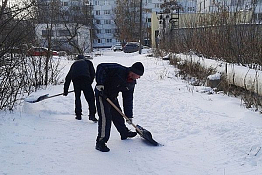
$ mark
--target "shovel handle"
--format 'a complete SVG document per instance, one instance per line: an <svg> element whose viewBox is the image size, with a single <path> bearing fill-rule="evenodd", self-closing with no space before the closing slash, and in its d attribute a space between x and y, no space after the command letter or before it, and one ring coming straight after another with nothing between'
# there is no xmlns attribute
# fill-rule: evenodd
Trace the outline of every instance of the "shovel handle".
<svg viewBox="0 0 262 175"><path fill-rule="evenodd" d="M118 111L124 118L125 119L130 121L130 120L117 106L108 98L106 98L107 102L113 106L116 111L117 109L117 113ZM132 123L132 122L131 120L131 125L141 134L143 134L141 130L135 125Z"/></svg>
<svg viewBox="0 0 262 175"><path fill-rule="evenodd" d="M63 95L63 93L60 93L55 95L49 96L46 98L50 98L58 96ZM68 91L68 93L74 92L74 90L70 90L72 91Z"/></svg>

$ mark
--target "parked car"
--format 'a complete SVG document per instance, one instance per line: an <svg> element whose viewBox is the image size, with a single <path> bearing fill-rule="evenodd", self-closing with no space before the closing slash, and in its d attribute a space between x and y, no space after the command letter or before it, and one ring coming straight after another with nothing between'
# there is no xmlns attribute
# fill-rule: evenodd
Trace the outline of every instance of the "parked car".
<svg viewBox="0 0 262 175"><path fill-rule="evenodd" d="M59 52L57 51L52 50L51 52L53 56L59 56Z"/></svg>
<svg viewBox="0 0 262 175"><path fill-rule="evenodd" d="M135 42L129 42L123 47L123 51L126 53L130 53L135 52L139 50L139 43Z"/></svg>
<svg viewBox="0 0 262 175"><path fill-rule="evenodd" d="M93 59L93 57L89 54L84 54L85 59Z"/></svg>
<svg viewBox="0 0 262 175"><path fill-rule="evenodd" d="M44 47L33 47L27 51L27 55L30 56L46 56L48 52L48 49ZM50 51L51 55L58 56L58 52L56 51L52 51L52 50Z"/></svg>
<svg viewBox="0 0 262 175"><path fill-rule="evenodd" d="M114 52L118 51L122 51L123 49L121 43L119 43L115 44L112 48L112 49Z"/></svg>

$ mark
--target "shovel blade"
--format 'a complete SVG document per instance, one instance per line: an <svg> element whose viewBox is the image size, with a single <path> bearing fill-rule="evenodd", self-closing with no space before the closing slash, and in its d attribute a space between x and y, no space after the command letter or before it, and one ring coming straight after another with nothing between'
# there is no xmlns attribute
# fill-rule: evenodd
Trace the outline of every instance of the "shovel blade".
<svg viewBox="0 0 262 175"><path fill-rule="evenodd" d="M136 125L137 128L136 131L138 134L150 143L155 146L158 146L159 144L159 143L155 141L152 137L152 134L150 132L139 125Z"/></svg>
<svg viewBox="0 0 262 175"><path fill-rule="evenodd" d="M31 99L25 100L25 101L29 103L35 103L43 100L49 97L47 96L50 94L46 94L44 95L43 95L39 97L35 100L29 100Z"/></svg>

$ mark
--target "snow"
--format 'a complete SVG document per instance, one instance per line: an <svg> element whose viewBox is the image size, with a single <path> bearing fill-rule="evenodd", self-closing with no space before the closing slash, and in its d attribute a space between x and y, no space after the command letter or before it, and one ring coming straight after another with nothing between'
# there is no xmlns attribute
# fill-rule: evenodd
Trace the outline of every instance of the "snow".
<svg viewBox="0 0 262 175"><path fill-rule="evenodd" d="M237 86L242 87L246 89L254 92L262 96L262 71L258 70L252 69L234 64L227 63L210 59L202 58L204 57L199 57L196 55L191 54L187 55L183 54L177 54L178 57L182 60L181 62L186 60L201 64L203 66L207 68L212 68L216 69L219 73L225 73L229 84L233 84Z"/></svg>
<svg viewBox="0 0 262 175"><path fill-rule="evenodd" d="M221 78L221 74L217 72L217 73L210 75L207 77L209 80L220 80Z"/></svg>
<svg viewBox="0 0 262 175"><path fill-rule="evenodd" d="M211 89L207 87L195 87L190 85L177 77L177 70L166 61L156 58L146 57L146 54L115 52L108 50L103 50L101 56L94 57L93 62L95 66L103 62L114 62L129 66L139 60L145 65L145 73L138 81L134 95L134 117L133 122L142 126L151 132L155 140L163 145L156 147L150 145L139 136L123 141L113 125L110 139L107 145L111 150L107 154L95 150L95 142L97 134L97 124L88 120L88 107L83 97L83 120L79 121L74 119L74 94L70 93L67 97L61 96L43 100L37 103L30 103L24 102L12 112L0 112L0 174L7 175L55 175L59 174L68 175L104 174L115 175L196 175L259 175L262 171L262 115L242 106L240 99L227 96L222 93L208 93ZM32 94L31 98L47 94L53 95L63 92L63 84L50 87ZM64 77L73 61L64 60L61 62L65 65L63 77ZM130 129L134 130L133 126L127 125Z"/></svg>

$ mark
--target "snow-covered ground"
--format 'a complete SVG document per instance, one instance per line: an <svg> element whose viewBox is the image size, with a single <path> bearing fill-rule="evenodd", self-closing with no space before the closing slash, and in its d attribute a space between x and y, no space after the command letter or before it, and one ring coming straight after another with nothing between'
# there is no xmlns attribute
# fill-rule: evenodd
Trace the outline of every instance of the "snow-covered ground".
<svg viewBox="0 0 262 175"><path fill-rule="evenodd" d="M37 103L24 103L11 113L7 112L0 112L0 174L7 175L87 175L91 174L102 175L212 175L260 175L262 171L262 115L242 106L239 99L220 94L210 94L210 89L206 87L192 87L175 76L177 70L165 61L136 53L128 54L122 52L102 51L102 56L94 57L93 62L95 66L102 62L116 62L130 67L135 61L141 61L145 67L145 74L138 81L134 95L134 123L142 126L152 133L154 139L163 145L157 147L147 144L140 136L122 141L113 125L111 137L107 145L111 150L107 154L95 150L95 141L97 134L97 124L88 120L88 107L83 98L83 120L79 121L74 119L74 94L70 93L67 97L60 96L44 100ZM47 94L52 95L63 92L63 85L51 86L44 90L40 90L31 95L36 96ZM63 76L64 78L72 62L64 59L65 68ZM128 126L133 130L132 126Z"/></svg>

